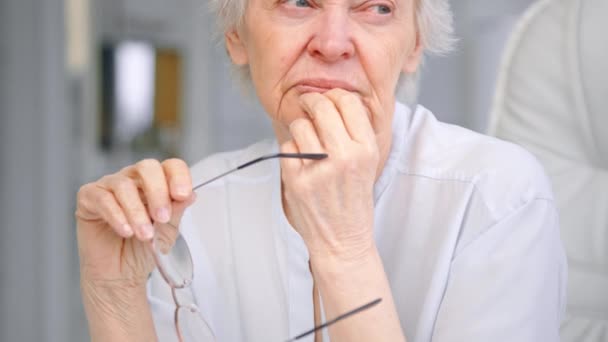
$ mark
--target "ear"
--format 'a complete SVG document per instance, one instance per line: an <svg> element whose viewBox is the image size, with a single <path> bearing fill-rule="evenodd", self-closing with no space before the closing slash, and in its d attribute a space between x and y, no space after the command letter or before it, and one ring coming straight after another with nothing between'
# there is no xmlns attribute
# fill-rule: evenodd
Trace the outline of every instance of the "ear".
<svg viewBox="0 0 608 342"><path fill-rule="evenodd" d="M233 63L240 66L248 64L248 57L246 48L244 43L239 33L235 28L225 34L225 42L227 51Z"/></svg>
<svg viewBox="0 0 608 342"><path fill-rule="evenodd" d="M421 39L419 31L416 35L416 40L415 45L412 51L407 55L402 68L402 72L406 74L411 74L415 73L418 69L422 60L423 48L422 40Z"/></svg>

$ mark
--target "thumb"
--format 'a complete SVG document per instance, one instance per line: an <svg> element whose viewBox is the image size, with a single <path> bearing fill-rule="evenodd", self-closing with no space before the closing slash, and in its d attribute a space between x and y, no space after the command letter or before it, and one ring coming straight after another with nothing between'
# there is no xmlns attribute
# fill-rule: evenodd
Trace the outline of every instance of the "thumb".
<svg viewBox="0 0 608 342"><path fill-rule="evenodd" d="M196 201L196 193L192 192L190 198L184 201L173 201L172 206L172 216L169 222L164 224L159 222L155 222L155 240L156 248L160 250L163 253L168 253L173 246L178 236L183 215L186 209Z"/></svg>

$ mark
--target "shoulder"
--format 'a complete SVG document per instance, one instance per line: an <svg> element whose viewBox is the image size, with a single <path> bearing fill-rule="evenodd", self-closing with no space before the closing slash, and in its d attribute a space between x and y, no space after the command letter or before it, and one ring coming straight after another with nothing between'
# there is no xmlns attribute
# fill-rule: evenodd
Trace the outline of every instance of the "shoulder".
<svg viewBox="0 0 608 342"><path fill-rule="evenodd" d="M425 175L439 180L465 182L469 183L474 187L474 191L496 218L534 199L554 200L550 184L543 167L533 155L520 146L475 132L461 127L439 122L427 108L419 106L412 116L408 140L408 147L401 164L402 171L406 173Z"/></svg>
<svg viewBox="0 0 608 342"><path fill-rule="evenodd" d="M411 135L400 167L403 174L409 177L423 177L438 182L437 186L449 191L437 191L438 195L432 200L445 202L447 206L460 205L460 209L453 218L457 222L458 238L454 241L455 255L463 255L469 247L496 246L494 238L505 243L527 239L539 244L550 243L546 250L550 250L563 266L562 253L559 240L559 226L557 209L550 182L542 165L532 154L518 145L480 134L464 128L439 122L428 110L420 107L412 117L409 131ZM466 186L453 187L451 183L465 184Z"/></svg>
<svg viewBox="0 0 608 342"><path fill-rule="evenodd" d="M196 184L225 172L261 156L276 152L278 147L274 140L269 139L260 141L240 150L216 153L201 160L192 165L190 169L192 176L193 184ZM266 164L259 167L247 169L239 172L239 178L258 177L270 174L270 167Z"/></svg>

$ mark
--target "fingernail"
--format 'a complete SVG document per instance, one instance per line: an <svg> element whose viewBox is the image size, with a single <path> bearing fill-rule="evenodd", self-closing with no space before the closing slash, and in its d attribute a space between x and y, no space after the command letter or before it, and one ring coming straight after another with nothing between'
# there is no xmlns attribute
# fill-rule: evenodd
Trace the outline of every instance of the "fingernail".
<svg viewBox="0 0 608 342"><path fill-rule="evenodd" d="M142 229L142 237L147 240L152 239L154 235L154 228L153 226L149 224L146 224L141 227Z"/></svg>
<svg viewBox="0 0 608 342"><path fill-rule="evenodd" d="M170 219L170 214L168 209L166 208L159 208L157 212L157 220L162 223L167 223Z"/></svg>
<svg viewBox="0 0 608 342"><path fill-rule="evenodd" d="M189 187L185 186L177 186L176 189L176 193L180 196L188 196L191 190Z"/></svg>
<svg viewBox="0 0 608 342"><path fill-rule="evenodd" d="M126 237L130 237L133 236L134 233L132 227L128 224L123 224L121 228L123 232L126 236Z"/></svg>

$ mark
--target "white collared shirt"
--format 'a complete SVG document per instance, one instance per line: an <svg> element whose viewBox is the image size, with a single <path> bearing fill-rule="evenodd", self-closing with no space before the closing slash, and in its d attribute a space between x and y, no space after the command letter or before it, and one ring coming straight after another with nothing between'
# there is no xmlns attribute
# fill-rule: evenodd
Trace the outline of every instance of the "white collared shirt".
<svg viewBox="0 0 608 342"><path fill-rule="evenodd" d="M530 154L515 145L437 121L431 112L419 105L414 112L397 102L393 123L393 144L387 163L375 186L375 218L374 237L389 280L403 330L409 342L484 341L559 341L559 326L565 307L567 266L559 234L558 218L550 186L542 168ZM283 341L313 327L312 279L308 266L308 252L299 234L289 225L281 206L279 161L270 160L235 173L199 189L197 202L186 212L181 228L191 250L195 267L192 294L219 341ZM264 141L243 150L211 156L191 168L195 184L260 156L279 151L276 141ZM148 292L159 340L176 340L173 322L174 305L168 287L155 271L149 282Z"/></svg>

